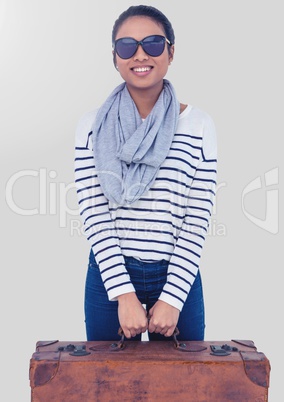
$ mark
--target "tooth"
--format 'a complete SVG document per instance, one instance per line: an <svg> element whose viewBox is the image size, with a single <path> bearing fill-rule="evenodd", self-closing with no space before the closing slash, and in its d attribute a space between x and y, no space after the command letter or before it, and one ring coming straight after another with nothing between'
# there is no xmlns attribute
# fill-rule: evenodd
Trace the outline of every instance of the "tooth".
<svg viewBox="0 0 284 402"><path fill-rule="evenodd" d="M150 68L145 68L147 67L143 68L135 68L134 70L137 72L145 72L150 70Z"/></svg>

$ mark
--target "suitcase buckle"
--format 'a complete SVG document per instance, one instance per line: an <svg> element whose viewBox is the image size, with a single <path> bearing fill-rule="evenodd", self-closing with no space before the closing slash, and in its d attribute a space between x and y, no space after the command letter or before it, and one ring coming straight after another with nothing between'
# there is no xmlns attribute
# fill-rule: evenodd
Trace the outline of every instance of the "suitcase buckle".
<svg viewBox="0 0 284 402"><path fill-rule="evenodd" d="M230 355L232 351L235 352L239 351L238 350L238 348L229 346L230 345L225 344L221 346L217 345L210 345L211 351L213 351L209 354L213 355L218 356L226 356Z"/></svg>
<svg viewBox="0 0 284 402"><path fill-rule="evenodd" d="M86 351L86 346L84 345L77 345L69 344L66 346L57 347L59 352L66 351L71 352L73 353L69 353L69 355L74 356L82 356L89 355L90 353Z"/></svg>

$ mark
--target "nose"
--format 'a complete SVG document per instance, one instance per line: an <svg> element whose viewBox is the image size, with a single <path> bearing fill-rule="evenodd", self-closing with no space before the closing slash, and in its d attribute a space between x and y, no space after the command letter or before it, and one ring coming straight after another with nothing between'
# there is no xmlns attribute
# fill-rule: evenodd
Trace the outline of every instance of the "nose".
<svg viewBox="0 0 284 402"><path fill-rule="evenodd" d="M139 44L137 49L136 52L133 57L135 58L133 59L139 61L148 60L148 55L143 49L141 44Z"/></svg>

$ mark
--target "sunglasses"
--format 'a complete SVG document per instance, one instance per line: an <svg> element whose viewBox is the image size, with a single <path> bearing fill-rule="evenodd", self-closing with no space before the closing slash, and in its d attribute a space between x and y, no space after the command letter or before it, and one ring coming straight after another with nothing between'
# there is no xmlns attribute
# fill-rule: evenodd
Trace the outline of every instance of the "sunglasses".
<svg viewBox="0 0 284 402"><path fill-rule="evenodd" d="M134 38L128 37L117 39L114 43L114 50L118 55L121 59L128 59L135 55L139 45L141 45L144 52L153 57L158 57L163 53L165 46L166 41L171 47L172 44L167 38L161 35L152 35L146 37L140 41L135 40Z"/></svg>

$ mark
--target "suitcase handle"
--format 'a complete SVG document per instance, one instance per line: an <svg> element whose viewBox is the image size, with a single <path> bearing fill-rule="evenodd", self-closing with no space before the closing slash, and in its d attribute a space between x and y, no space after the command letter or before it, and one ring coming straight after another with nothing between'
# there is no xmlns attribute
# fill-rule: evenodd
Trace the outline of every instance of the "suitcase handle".
<svg viewBox="0 0 284 402"><path fill-rule="evenodd" d="M174 345L177 350L184 352L200 352L207 349L205 346L196 344L187 344L183 342L181 344L177 339L178 334L179 336L179 331L177 327L176 327L173 334Z"/></svg>
<svg viewBox="0 0 284 402"><path fill-rule="evenodd" d="M174 348L180 351L185 352L198 352L208 349L205 346L196 344L192 344L180 343L177 339L178 334L179 336L179 331L177 327L176 327L173 334ZM112 351L119 351L124 349L126 345L125 344L125 336L123 331L121 327L119 327L118 334L121 338L119 342L117 343L112 343L110 347Z"/></svg>

